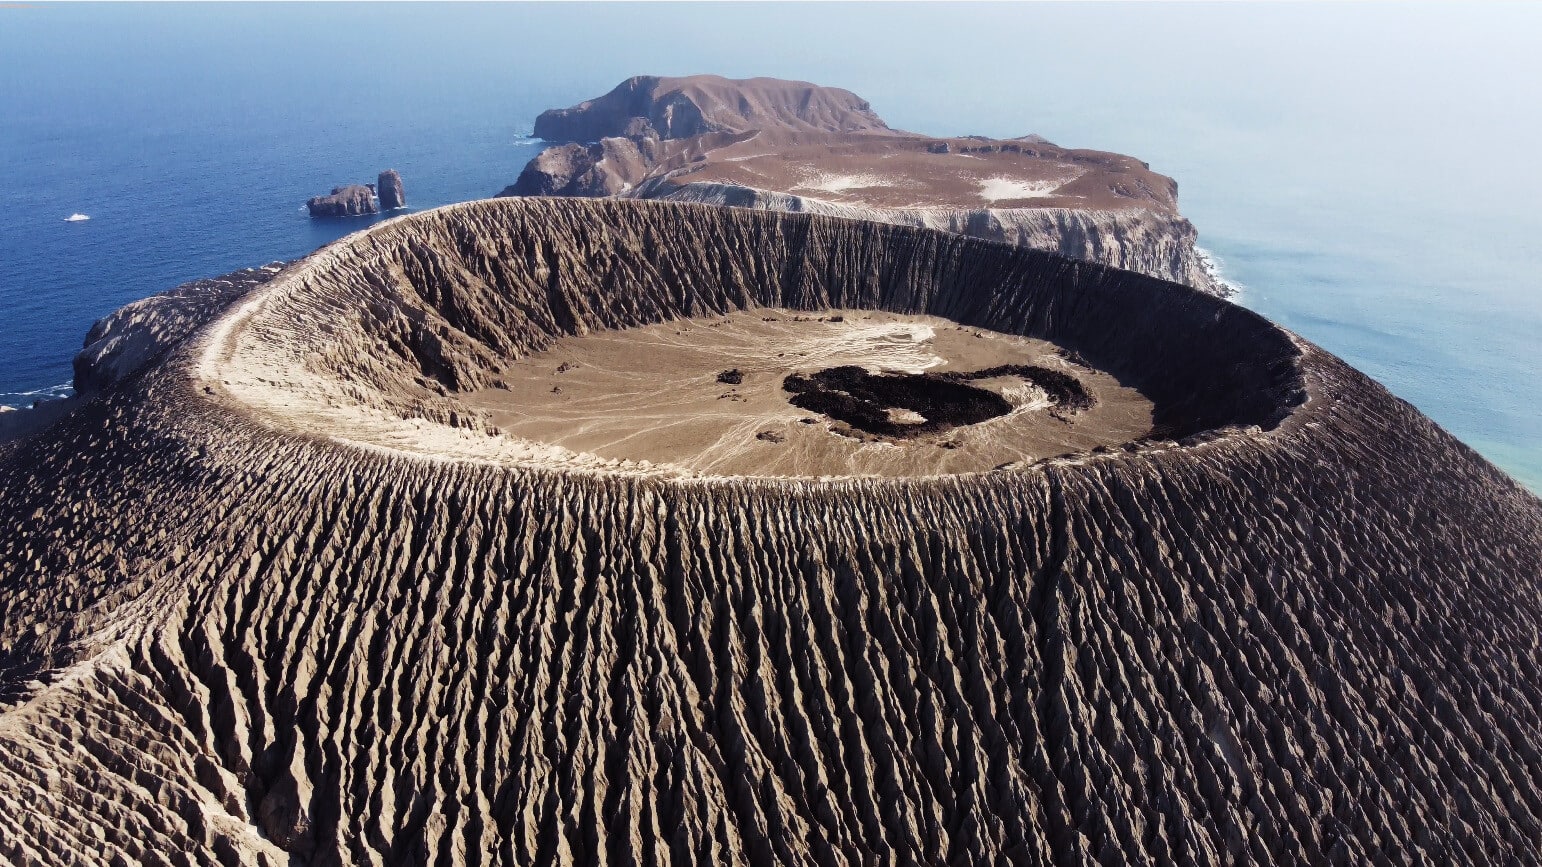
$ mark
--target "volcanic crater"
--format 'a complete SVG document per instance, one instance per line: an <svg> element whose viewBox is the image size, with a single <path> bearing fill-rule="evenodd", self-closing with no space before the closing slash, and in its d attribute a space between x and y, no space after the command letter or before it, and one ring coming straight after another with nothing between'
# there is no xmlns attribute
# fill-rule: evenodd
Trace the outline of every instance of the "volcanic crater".
<svg viewBox="0 0 1542 867"><path fill-rule="evenodd" d="M1530 860L1542 841L1541 502L1409 406L1323 350L1232 304L1153 278L958 235L825 217L652 202L521 199L468 203L387 221L290 266L38 434L0 446L0 861L262 864L593 863L1474 863Z"/></svg>
<svg viewBox="0 0 1542 867"><path fill-rule="evenodd" d="M421 453L540 468L668 475L680 478L930 476L987 471L1107 448L1171 441L1219 429L1275 425L1303 398L1292 339L1235 307L1209 310L1184 294L1141 301L1171 306L1162 334L1126 313L1115 319L1120 289L1083 290L1093 272L1052 256L1016 261L995 243L956 248L925 232L902 235L876 225L836 220L759 224L736 212L694 206L613 211L596 204L596 218L547 201L521 205L477 203L441 209L433 221L395 223L321 253L224 325L204 356L199 376L279 424L328 430L334 438ZM701 245L665 246L655 240L681 219L703 234ZM293 321L328 321L328 342L286 339ZM1258 330L1252 347L1209 339L1217 328ZM325 285L325 303L311 296L311 288ZM352 313L313 310L320 302Z"/></svg>

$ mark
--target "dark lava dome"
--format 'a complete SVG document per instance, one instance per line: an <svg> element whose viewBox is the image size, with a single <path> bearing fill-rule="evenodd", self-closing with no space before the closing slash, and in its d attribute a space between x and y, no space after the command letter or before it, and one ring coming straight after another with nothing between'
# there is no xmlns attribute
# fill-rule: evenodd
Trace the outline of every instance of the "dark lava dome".
<svg viewBox="0 0 1542 867"><path fill-rule="evenodd" d="M1369 378L1248 311L1173 284L1017 248L933 232L816 217L653 203L530 199L469 203L389 221L318 252L236 302L147 369L99 395L42 434L0 448L0 861L15 863L434 864L491 863L1527 863L1542 844L1541 502ZM760 476L632 456L629 441L569 448L575 412L547 439L516 433L522 398L583 401L585 387L638 373L552 361L530 385L506 377L572 341L620 346L665 331L671 353L752 320L774 331L801 315L838 337L928 327L1030 359L897 370L821 360L692 358L690 388L725 419L753 405L717 395L767 388L787 428L752 415L735 431L733 468L784 459L788 471ZM1012 422L1076 431L1076 389L1036 367L1086 385L1101 375L1139 393L1150 413L1137 435L984 471L911 472L966 450L924 446L929 436L968 438ZM789 367L837 414L903 424L981 417L1028 385L1044 400L950 429L851 447L912 462L870 477L832 473L793 436L810 411L785 405Z"/></svg>
<svg viewBox="0 0 1542 867"><path fill-rule="evenodd" d="M875 373L859 366L845 365L822 369L808 376L793 374L785 377L782 388L792 394L791 404L839 420L867 433L903 438L938 433L1004 416L1013 411L1013 404L999 393L968 384L970 380L1010 377L1034 383L1047 391L1052 406L1062 411L1089 408L1096 400L1076 378L1066 373L1030 365L1006 365L974 371L939 374ZM894 421L895 410L917 416L913 421Z"/></svg>

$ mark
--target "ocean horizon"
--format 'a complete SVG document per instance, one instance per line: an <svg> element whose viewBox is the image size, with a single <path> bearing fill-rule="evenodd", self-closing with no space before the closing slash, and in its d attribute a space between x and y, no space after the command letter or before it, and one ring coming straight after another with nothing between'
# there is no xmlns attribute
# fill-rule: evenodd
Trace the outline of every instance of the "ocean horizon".
<svg viewBox="0 0 1542 867"><path fill-rule="evenodd" d="M528 136L537 113L599 95L633 74L769 75L843 87L863 96L891 126L931 134L1042 135L1059 145L1129 153L1179 181L1181 209L1241 303L1348 360L1536 492L1542 492L1542 216L1532 207L1542 180L1527 162L1542 125L1528 110L1538 71L1527 37L1541 31L1542 11L1524 7L1123 6L802 7L562 6L32 6L0 9L0 68L13 86L0 93L0 144L9 172L0 200L0 402L13 408L68 392L72 358L93 321L122 305L191 280L303 255L388 216L311 220L303 201L393 167L404 176L409 212L497 194L544 145Z"/></svg>

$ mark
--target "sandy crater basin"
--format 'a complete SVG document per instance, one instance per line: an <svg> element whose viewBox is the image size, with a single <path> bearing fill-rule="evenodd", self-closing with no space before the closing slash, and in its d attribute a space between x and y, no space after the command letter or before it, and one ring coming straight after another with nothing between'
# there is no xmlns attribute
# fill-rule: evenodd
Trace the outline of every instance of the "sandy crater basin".
<svg viewBox="0 0 1542 867"><path fill-rule="evenodd" d="M966 326L943 318L868 310L797 311L761 307L733 313L560 338L552 346L508 365L494 385L460 395L468 407L487 413L501 434L607 460L647 462L690 474L729 476L918 476L980 471L1139 439L1152 429L1152 402L1108 374L1069 360L1053 343ZM888 374L962 374L1009 365L1032 365L1072 375L1094 399L1091 408L1064 412L1033 382L1009 375L980 378L969 384L1004 397L1012 410L995 418L913 436L882 436L793 403L785 378L848 365ZM926 417L907 408L890 409L893 422L918 424Z"/></svg>

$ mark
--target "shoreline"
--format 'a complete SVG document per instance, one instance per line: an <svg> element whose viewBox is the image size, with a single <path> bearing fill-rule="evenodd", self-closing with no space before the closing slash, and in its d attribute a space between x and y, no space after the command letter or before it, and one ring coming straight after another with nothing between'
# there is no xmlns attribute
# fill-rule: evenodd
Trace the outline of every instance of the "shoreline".
<svg viewBox="0 0 1542 867"><path fill-rule="evenodd" d="M1223 297L1235 303L1242 297L1246 288L1243 284L1225 276L1224 261L1211 250L1196 243L1193 247L1201 269L1208 279L1223 290Z"/></svg>
<svg viewBox="0 0 1542 867"><path fill-rule="evenodd" d="M58 401L71 399L76 396L74 385L72 381L27 391L0 393L0 412L19 412L29 410Z"/></svg>

